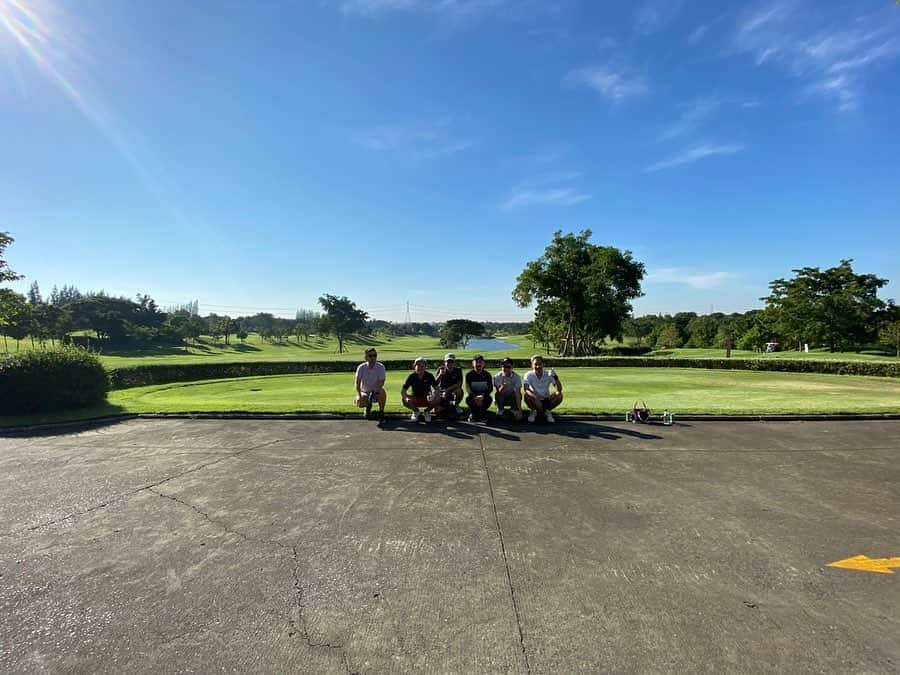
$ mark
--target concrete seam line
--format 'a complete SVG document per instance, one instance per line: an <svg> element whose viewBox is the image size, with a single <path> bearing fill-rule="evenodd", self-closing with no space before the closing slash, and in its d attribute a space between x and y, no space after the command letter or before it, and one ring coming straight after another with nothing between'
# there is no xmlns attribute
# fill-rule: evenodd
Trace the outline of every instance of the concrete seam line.
<svg viewBox="0 0 900 675"><path fill-rule="evenodd" d="M213 519L210 515L192 504L173 495L162 492L151 487L149 491L161 497L187 507L211 524L219 528L227 534L233 534L248 543L254 543L261 544L291 552L293 564L292 573L293 586L296 603L296 619L292 618L289 621L295 631L299 633L310 648L326 648L330 650L339 650L341 654L341 660L348 673L351 672L347 655L342 645L327 643L314 643L309 634L304 612L302 587L299 575L299 556L296 546L290 546L274 540L255 538L230 527L223 521Z"/></svg>
<svg viewBox="0 0 900 675"><path fill-rule="evenodd" d="M352 674L347 653L344 647L340 644L318 643L313 642L309 634L308 628L304 611L306 609L303 603L303 591L299 573L300 564L298 551L295 545L291 549L294 566L292 574L294 591L296 603L296 620L290 620L293 626L310 648L322 648L340 651L342 664L348 674Z"/></svg>
<svg viewBox="0 0 900 675"><path fill-rule="evenodd" d="M161 494L152 489L166 483L227 460L233 459L243 454L283 441L285 439L279 439L267 442L229 454L214 461L199 465L174 476L168 477L154 483L147 485L116 495L112 498L99 504L77 512L71 513L63 517L37 524L9 534L0 533L0 536L11 536L20 532L32 532L56 524L61 523L92 512L116 502L125 500L143 491L149 490L157 494Z"/></svg>
<svg viewBox="0 0 900 675"><path fill-rule="evenodd" d="M486 451L484 443L484 434L479 434L483 464L488 484L491 503L500 543L502 556L505 568L510 595L516 620L522 654L525 662L526 671L530 673L530 665L526 648L522 626L520 612L512 580L508 558L496 503L492 481L486 458Z"/></svg>

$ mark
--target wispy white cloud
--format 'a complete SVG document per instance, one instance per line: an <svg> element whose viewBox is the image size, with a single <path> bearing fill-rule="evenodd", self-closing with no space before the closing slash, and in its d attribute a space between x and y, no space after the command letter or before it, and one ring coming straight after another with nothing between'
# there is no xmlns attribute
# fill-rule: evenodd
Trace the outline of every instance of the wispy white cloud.
<svg viewBox="0 0 900 675"><path fill-rule="evenodd" d="M571 206L589 199L591 195L583 193L572 187L553 188L530 190L526 190L518 192L508 199L501 207L505 210L512 210L526 207L541 206Z"/></svg>
<svg viewBox="0 0 900 675"><path fill-rule="evenodd" d="M371 17L388 12L414 9L420 6L420 0L341 0L340 5L341 10L344 14Z"/></svg>
<svg viewBox="0 0 900 675"><path fill-rule="evenodd" d="M723 145L703 144L690 149L672 158L658 162L645 168L645 172L653 172L672 168L697 161L709 157L719 155L731 155L744 151L747 147L742 144L727 144Z"/></svg>
<svg viewBox="0 0 900 675"><path fill-rule="evenodd" d="M447 118L436 121L386 125L381 126L357 138L358 143L372 151L402 154L414 159L441 159L463 152L474 145L473 140L455 138L452 134L451 123Z"/></svg>
<svg viewBox="0 0 900 675"><path fill-rule="evenodd" d="M635 14L634 23L635 31L641 35L649 35L656 32L673 19L680 9L682 4L682 0L644 0L638 8Z"/></svg>
<svg viewBox="0 0 900 675"><path fill-rule="evenodd" d="M687 41L692 44L695 44L701 40L706 35L710 28L712 24L702 24L694 29L687 37Z"/></svg>
<svg viewBox="0 0 900 675"><path fill-rule="evenodd" d="M712 289L721 287L734 280L739 276L734 273L722 271L710 272L699 272L695 270L684 268L660 268L648 270L646 278L648 282L686 285L698 289Z"/></svg>
<svg viewBox="0 0 900 675"><path fill-rule="evenodd" d="M779 68L803 83L801 91L808 95L816 95L831 99L841 112L858 108L864 95L865 79L874 68L900 56L900 15L895 11L883 11L861 16L853 15L822 14L796 0L780 0L775 3L748 11L738 19L734 36L734 49L751 57L757 67L765 65Z"/></svg>
<svg viewBox="0 0 900 675"><path fill-rule="evenodd" d="M667 126L660 135L660 141L666 141L673 140L688 134L696 129L702 121L709 116L722 104L722 100L717 98L701 98L681 106L683 111L678 118Z"/></svg>
<svg viewBox="0 0 900 675"><path fill-rule="evenodd" d="M373 18L398 12L412 12L429 13L453 21L459 21L500 10L507 16L518 17L537 14L545 14L554 15L559 13L560 9L556 0L336 0L335 3L343 14L356 17Z"/></svg>
<svg viewBox="0 0 900 675"><path fill-rule="evenodd" d="M604 65L592 66L570 71L563 80L568 84L587 87L596 91L614 102L619 102L629 98L644 96L650 92L650 88L645 77L631 69L608 64Z"/></svg>

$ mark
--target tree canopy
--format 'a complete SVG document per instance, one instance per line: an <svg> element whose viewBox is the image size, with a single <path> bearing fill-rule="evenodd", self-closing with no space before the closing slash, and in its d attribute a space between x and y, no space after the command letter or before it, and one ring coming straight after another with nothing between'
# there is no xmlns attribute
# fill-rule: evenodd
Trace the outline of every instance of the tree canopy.
<svg viewBox="0 0 900 675"><path fill-rule="evenodd" d="M792 279L777 279L769 283L771 294L761 299L766 302L766 312L770 315L774 329L784 341L794 344L813 343L827 345L832 352L874 341L886 303L877 297L877 291L889 282L870 274L855 274L852 268L852 260L842 260L839 266L822 271L817 266L791 270L796 274Z"/></svg>
<svg viewBox="0 0 900 675"><path fill-rule="evenodd" d="M485 334L485 329L483 324L479 322L466 319L449 319L440 330L439 335L440 344L445 347L450 348L459 346L465 348L469 338Z"/></svg>
<svg viewBox="0 0 900 675"><path fill-rule="evenodd" d="M541 258L528 263L517 279L517 284L512 294L513 299L521 308L536 302L536 315L545 324L549 322L565 328L558 352L562 356L594 354L597 343L607 337L620 338L624 321L632 311L631 300L641 296L640 284L645 272L644 264L633 260L630 251L621 251L615 247L599 246L589 243L592 232L588 229L578 235L555 232L553 239Z"/></svg>
<svg viewBox="0 0 900 675"><path fill-rule="evenodd" d="M3 256L5 250L14 240L8 232L0 232L0 283L8 281L14 281L23 278L22 275L17 274L10 269Z"/></svg>
<svg viewBox="0 0 900 675"><path fill-rule="evenodd" d="M365 328L368 315L365 311L358 309L355 304L345 296L339 297L327 294L317 299L324 311L324 315L321 320L322 327L325 331L334 335L338 341L338 352L342 354L344 350L344 339L350 335Z"/></svg>

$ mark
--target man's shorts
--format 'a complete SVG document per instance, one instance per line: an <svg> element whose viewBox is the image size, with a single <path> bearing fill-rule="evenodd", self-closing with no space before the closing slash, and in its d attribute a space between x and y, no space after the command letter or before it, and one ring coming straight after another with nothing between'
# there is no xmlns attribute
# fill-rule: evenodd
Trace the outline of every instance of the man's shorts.
<svg viewBox="0 0 900 675"><path fill-rule="evenodd" d="M428 407L430 404L427 396L411 396L411 402L413 406L418 408L423 407Z"/></svg>
<svg viewBox="0 0 900 675"><path fill-rule="evenodd" d="M505 394L507 395L498 396L497 401L497 407L507 407L514 410L519 408L516 403L516 399L514 394Z"/></svg>

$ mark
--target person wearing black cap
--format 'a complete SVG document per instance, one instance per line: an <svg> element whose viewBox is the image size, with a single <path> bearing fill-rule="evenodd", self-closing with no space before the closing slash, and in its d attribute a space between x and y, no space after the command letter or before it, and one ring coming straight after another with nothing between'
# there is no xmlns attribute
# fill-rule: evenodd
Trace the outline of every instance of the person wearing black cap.
<svg viewBox="0 0 900 675"><path fill-rule="evenodd" d="M516 421L521 421L523 416L522 409L522 378L512 369L513 361L507 356L501 361L501 370L493 377L498 414L502 417L504 408L508 406L513 413Z"/></svg>
<svg viewBox="0 0 900 675"><path fill-rule="evenodd" d="M474 356L472 361L473 369L467 372L465 376L465 387L467 394L466 401L469 411L468 421L485 421L487 417L487 412L492 402L492 377L484 368L484 357L479 354Z"/></svg>

